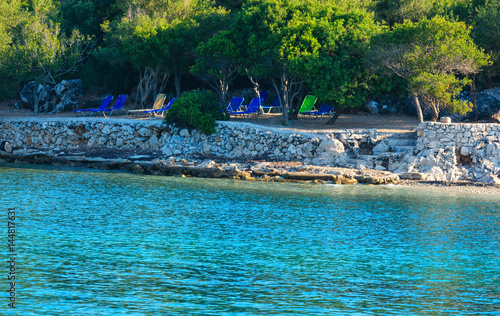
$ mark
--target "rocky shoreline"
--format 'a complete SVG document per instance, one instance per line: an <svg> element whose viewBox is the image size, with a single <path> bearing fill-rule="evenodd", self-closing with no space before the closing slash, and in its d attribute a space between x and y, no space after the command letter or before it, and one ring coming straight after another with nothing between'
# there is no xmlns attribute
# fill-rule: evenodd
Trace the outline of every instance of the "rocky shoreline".
<svg viewBox="0 0 500 316"><path fill-rule="evenodd" d="M156 153L129 156L130 152L115 153L114 158L106 158L89 155L85 152L66 153L61 151L45 150L17 150L12 153L0 152L0 165L5 163L55 165L107 170L117 170L139 174L152 175L210 178L219 178L283 182L321 183L344 184L351 185L359 183L370 184L399 184L399 176L390 172L369 169L361 170L335 167L315 166L293 161L281 162L250 161L226 162L207 159L189 159L171 157L167 159L155 158L151 159Z"/></svg>
<svg viewBox="0 0 500 316"><path fill-rule="evenodd" d="M11 143L13 151L0 151L0 163L26 163L52 165L63 165L108 170L119 170L142 174L269 181L347 184L414 184L441 186L446 183L456 187L495 188L500 184L500 126L495 124L461 124L421 123L416 132L402 133L380 133L373 129L349 130L337 130L314 132L293 131L241 122L219 122L216 134L204 135L197 131L164 124L160 121L140 121L131 119L73 118L30 119L3 119L0 128L0 140Z"/></svg>
<svg viewBox="0 0 500 316"><path fill-rule="evenodd" d="M110 149L102 148L101 150L91 149L87 151L67 152L48 150L17 150L12 153L0 152L0 166L13 166L20 164L32 164L77 167L102 170L113 170L144 175L235 179L247 181L286 182L314 184L332 184L353 185L357 184L372 185L394 185L431 191L437 189L448 192L455 192L481 195L500 196L500 185L463 181L455 182L400 179L398 175L390 172L371 169L357 169L308 165L302 162L292 161L285 162L249 161L230 162L213 159L196 159L174 158L162 159L157 152L114 151ZM107 156L113 158L104 158L99 156Z"/></svg>

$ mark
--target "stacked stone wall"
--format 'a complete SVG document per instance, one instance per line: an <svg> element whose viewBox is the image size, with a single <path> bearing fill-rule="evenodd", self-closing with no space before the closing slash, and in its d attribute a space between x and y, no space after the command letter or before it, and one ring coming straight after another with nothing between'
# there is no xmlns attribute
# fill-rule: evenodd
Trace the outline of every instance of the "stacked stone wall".
<svg viewBox="0 0 500 316"><path fill-rule="evenodd" d="M500 140L500 124L454 124L427 122L419 123L418 132L417 150L422 151L432 149L451 147L454 147L460 150L461 154L465 155L469 155L480 142L495 142Z"/></svg>
<svg viewBox="0 0 500 316"><path fill-rule="evenodd" d="M341 159L345 159L344 147L340 141L334 139L332 135L296 132L279 129L265 128L259 128L251 124L236 122L222 122L218 125L216 134L210 135L203 134L196 130L181 129L170 125L165 125L158 121L82 119L78 120L55 120L47 121L19 119L15 120L3 121L0 126L0 139L9 141L14 147L20 148L69 149L103 147L130 149L137 148L144 150L162 151L165 156L192 155L212 156L235 159L250 159L267 158L275 160L297 160L322 164L329 164Z"/></svg>

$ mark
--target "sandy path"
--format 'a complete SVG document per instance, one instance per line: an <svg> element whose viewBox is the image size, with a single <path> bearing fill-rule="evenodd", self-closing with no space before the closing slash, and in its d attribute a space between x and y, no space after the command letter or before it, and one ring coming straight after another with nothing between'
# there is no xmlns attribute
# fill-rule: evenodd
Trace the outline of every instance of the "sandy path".
<svg viewBox="0 0 500 316"><path fill-rule="evenodd" d="M401 133L410 132L416 130L418 123L417 118L404 115L380 115L358 114L354 115L346 114L342 114L337 120L334 125L325 125L329 119L327 116L322 119L308 118L302 118L292 121L289 126L283 126L281 122L281 114L277 113L271 113L247 118L234 118L233 121L238 122L247 122L270 127L283 128L298 131L310 132L323 131L335 131L343 129L377 129L378 132L387 133ZM34 117L34 112L26 110L20 110L5 104L0 104L0 119L3 117ZM38 118L46 120L51 118L60 117L75 118L76 116L71 112L64 112L55 114L39 114ZM114 113L112 118L118 118L139 119L135 116L119 115L116 117Z"/></svg>

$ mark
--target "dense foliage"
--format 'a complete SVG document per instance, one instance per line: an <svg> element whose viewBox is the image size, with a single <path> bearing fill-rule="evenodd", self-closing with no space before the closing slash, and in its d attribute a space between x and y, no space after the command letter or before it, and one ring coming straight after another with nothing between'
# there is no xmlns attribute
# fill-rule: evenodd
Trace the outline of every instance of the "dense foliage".
<svg viewBox="0 0 500 316"><path fill-rule="evenodd" d="M216 96L212 93L206 90L194 90L192 91L184 92L180 97L176 99L167 113L165 119L165 123L174 123L179 127L195 128L206 134L215 134L216 120L224 119L224 113L220 110L219 103Z"/></svg>
<svg viewBox="0 0 500 316"><path fill-rule="evenodd" d="M454 98L470 81L467 76L477 73L481 67L488 65L489 60L487 55L475 45L470 36L470 29L462 22L451 22L442 17L437 16L431 19L424 18L417 22L406 21L401 24L397 24L389 31L384 33L377 37L377 43L372 51L376 63L384 66L408 82L410 92L415 98L420 97L424 99L426 105L432 110L432 121L437 120L441 108L446 108L452 112L464 114L470 110L470 105ZM420 120L423 120L420 108L418 108Z"/></svg>
<svg viewBox="0 0 500 316"><path fill-rule="evenodd" d="M232 87L252 87L257 94L262 87L282 97L284 125L291 118L295 118L303 96L310 93L318 96L320 100L344 108L357 108L368 100L383 97L398 97L406 93L430 107L435 120L442 108L462 113L469 110L471 106L455 101L456 94L476 81L483 89L500 83L500 2L490 0L170 0L5 0L0 3L0 100L15 97L25 82L32 80L53 84L65 79L80 77L88 87L102 88L118 93L134 94L138 108L158 93L168 91L180 96L183 89L208 87L217 92L221 110L230 95Z"/></svg>

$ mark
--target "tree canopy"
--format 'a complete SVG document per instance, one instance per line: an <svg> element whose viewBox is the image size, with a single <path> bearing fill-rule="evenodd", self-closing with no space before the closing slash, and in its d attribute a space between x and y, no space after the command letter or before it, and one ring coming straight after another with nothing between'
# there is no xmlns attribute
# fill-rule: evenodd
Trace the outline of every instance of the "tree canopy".
<svg viewBox="0 0 500 316"><path fill-rule="evenodd" d="M406 21L401 24L397 24L390 30L379 37L379 44L372 50L377 62L386 67L402 78L408 81L411 92L415 98L421 95L432 109L432 120L437 120L441 107L447 107L450 111L463 114L469 110L468 106L454 98L469 81L460 77L477 73L481 67L488 65L489 57L472 40L470 36L470 29L462 22L454 22L438 16L431 19L424 18L417 22ZM423 120L421 112L418 117Z"/></svg>
<svg viewBox="0 0 500 316"><path fill-rule="evenodd" d="M0 79L4 83L0 89L0 100L10 97L28 80L53 83L63 79L81 77L87 85L98 85L118 90L135 90L137 103L141 105L159 92L167 90L179 96L183 89L211 87L224 103L234 84L241 88L246 83L258 93L261 88L273 90L281 99L283 106L283 124L296 117L300 102L306 94L315 94L322 101L347 110L361 106L368 100L384 96L396 97L407 92L431 108L435 119L442 108L463 113L470 106L457 103L454 96L475 80L483 87L490 87L500 82L498 63L500 59L500 3L488 0L271 0L103 0L69 0L65 1L41 0L5 0L0 3Z"/></svg>

